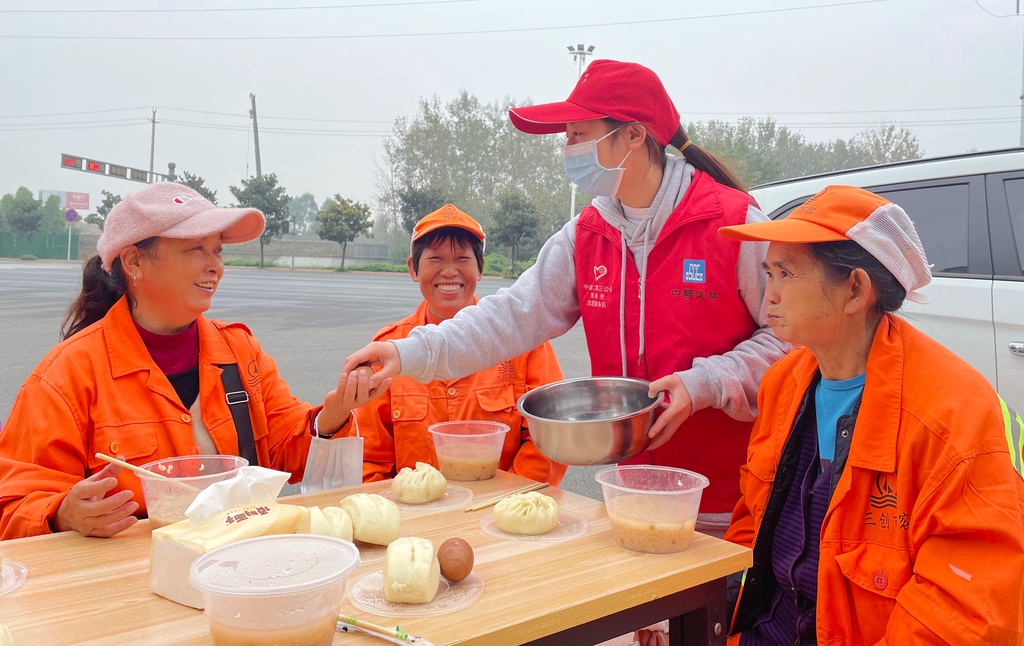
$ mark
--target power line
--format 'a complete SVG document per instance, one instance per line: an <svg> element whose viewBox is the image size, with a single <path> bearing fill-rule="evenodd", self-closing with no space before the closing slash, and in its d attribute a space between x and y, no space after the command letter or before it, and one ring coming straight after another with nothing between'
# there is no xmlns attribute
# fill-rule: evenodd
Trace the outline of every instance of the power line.
<svg viewBox="0 0 1024 646"><path fill-rule="evenodd" d="M0 116L0 119L33 118L41 117L62 116L72 116L113 112L130 111L146 109L150 106L141 106L143 107L123 108L100 110L70 112L22 115L18 115Z"/></svg>
<svg viewBox="0 0 1024 646"><path fill-rule="evenodd" d="M571 29L576 30L587 28L619 27L625 25L637 25L667 23L736 17L830 8L887 2L892 0L853 0L846 2L801 7L755 10L751 11L671 18L541 27L476 30L452 32L431 32L341 35L297 36L60 36L7 35L0 34L0 39L29 39L33 40L54 39L60 40L177 41L261 41L272 40L276 41L295 40L337 40L383 38L394 38L475 35L548 31Z"/></svg>
<svg viewBox="0 0 1024 646"><path fill-rule="evenodd" d="M88 13L95 14L128 13L140 14L157 13L196 13L219 12L249 12L311 10L392 7L477 2L482 0L420 0L419 1L366 4L281 7L200 8L134 9L8 9L0 10L0 14L19 13L42 14L75 14Z"/></svg>

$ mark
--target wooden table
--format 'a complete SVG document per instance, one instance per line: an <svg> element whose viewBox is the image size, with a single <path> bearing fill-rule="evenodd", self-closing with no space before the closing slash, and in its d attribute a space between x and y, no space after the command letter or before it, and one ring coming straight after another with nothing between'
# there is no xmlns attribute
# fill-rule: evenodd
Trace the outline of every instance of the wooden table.
<svg viewBox="0 0 1024 646"><path fill-rule="evenodd" d="M520 644L592 644L668 618L674 643L725 644L725 577L751 565L750 550L699 534L687 551L668 555L638 554L618 547L612 539L608 517L601 502L552 487L543 491L558 500L560 508L587 519L589 527L582 537L559 543L499 539L482 532L480 521L492 512L491 508L465 513L462 507L432 514L402 515L401 535L429 537L436 545L455 535L468 540L476 552L475 572L485 580L482 595L469 606L447 614L399 619L365 613L346 601L342 611L380 625L400 625L405 632L423 636L438 646L446 644L493 646ZM110 539L84 538L73 532L0 542L2 557L27 565L29 575L22 587L0 598L0 621L10 629L18 646L73 644L211 644L203 612L177 604L152 593L149 587L149 521L144 521ZM284 498L289 504L334 505L351 492L384 492L390 482ZM457 483L473 490L476 502L530 483L519 477L500 471L496 479L475 483ZM333 643L345 646L371 646L384 643L370 636L338 633ZM361 565L348 582L381 566L380 562Z"/></svg>

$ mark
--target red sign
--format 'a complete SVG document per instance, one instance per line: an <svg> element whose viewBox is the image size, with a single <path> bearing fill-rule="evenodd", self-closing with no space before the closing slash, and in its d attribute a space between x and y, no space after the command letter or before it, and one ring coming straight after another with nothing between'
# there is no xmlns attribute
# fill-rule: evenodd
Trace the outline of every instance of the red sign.
<svg viewBox="0 0 1024 646"><path fill-rule="evenodd" d="M73 192L67 192L65 208L72 209L76 209L89 210L90 198L89 193Z"/></svg>

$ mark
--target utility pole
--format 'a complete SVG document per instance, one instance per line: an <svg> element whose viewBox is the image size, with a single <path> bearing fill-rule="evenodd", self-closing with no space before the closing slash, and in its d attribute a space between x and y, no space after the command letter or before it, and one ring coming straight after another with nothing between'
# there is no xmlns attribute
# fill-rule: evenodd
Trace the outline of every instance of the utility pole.
<svg viewBox="0 0 1024 646"><path fill-rule="evenodd" d="M155 138L156 112L157 112L156 107L153 107L152 112L152 117L150 120L152 125L151 130L151 145L149 169L148 182L153 184L154 178L154 166L155 144Z"/></svg>
<svg viewBox="0 0 1024 646"><path fill-rule="evenodd" d="M585 61L587 56L592 56L595 46L591 45L585 49L584 44L577 44L576 48L572 46L567 46L568 51L572 55L574 64L578 62L578 79L582 76L582 72L585 66ZM576 215L576 210L575 206L577 186L571 182L571 195L569 220Z"/></svg>
<svg viewBox="0 0 1024 646"><path fill-rule="evenodd" d="M258 129L256 105L256 99L254 94L250 93L251 106L250 115L252 119L254 138L256 173L257 177L262 177L261 171L260 152L258 133Z"/></svg>

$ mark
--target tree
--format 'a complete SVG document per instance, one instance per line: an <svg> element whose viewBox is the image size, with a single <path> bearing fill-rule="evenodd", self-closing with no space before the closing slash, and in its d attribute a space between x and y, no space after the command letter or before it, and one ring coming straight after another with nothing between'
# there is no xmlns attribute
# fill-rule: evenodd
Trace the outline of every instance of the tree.
<svg viewBox="0 0 1024 646"><path fill-rule="evenodd" d="M341 267L344 268L347 244L352 241L359 235L370 230L372 220L369 207L357 201L351 201L336 194L333 198L329 199L324 208L316 217L317 224L316 231L321 239L334 241L342 246L342 256Z"/></svg>
<svg viewBox="0 0 1024 646"><path fill-rule="evenodd" d="M520 190L508 190L499 197L497 210L495 214L495 226L490 237L498 244L510 247L511 264L510 271L513 277L517 276L516 265L519 246L523 241L533 237L537 230L539 219L534 206L529 200L524 192Z"/></svg>
<svg viewBox="0 0 1024 646"><path fill-rule="evenodd" d="M60 206L60 196L51 194L47 198L41 205L41 215L38 233L47 234L56 234L65 233L68 223L64 216L66 211Z"/></svg>
<svg viewBox="0 0 1024 646"><path fill-rule="evenodd" d="M438 190L432 189L423 190L408 188L399 192L398 195L401 205L402 222L405 232L411 235L417 222L426 215L439 209L449 202Z"/></svg>
<svg viewBox="0 0 1024 646"><path fill-rule="evenodd" d="M241 180L242 187L231 186L230 190L237 201L237 206L259 209L264 215L266 220L264 232L260 237L260 267L264 266L264 246L288 232L288 207L290 199L283 187L278 185L276 174L272 174Z"/></svg>
<svg viewBox="0 0 1024 646"><path fill-rule="evenodd" d="M43 215L41 203L33 197L32 192L27 188L23 186L18 188L13 197L7 205L5 211L5 219L8 225L14 233L31 238L38 232Z"/></svg>
<svg viewBox="0 0 1024 646"><path fill-rule="evenodd" d="M313 195L307 192L299 196L292 198L288 207L289 216L293 224L293 233L301 235L311 231L316 224L316 217L320 210Z"/></svg>
<svg viewBox="0 0 1024 646"><path fill-rule="evenodd" d="M217 204L216 191L211 189L205 185L205 179L200 176L184 171L180 177L176 181L191 188L208 200L213 204Z"/></svg>
<svg viewBox="0 0 1024 646"><path fill-rule="evenodd" d="M705 149L714 153L725 161L749 187L782 179L920 157L921 153L916 137L909 130L889 124L864 130L848 140L838 139L822 142L808 142L803 135L777 124L773 118L744 117L733 123L714 120L689 124L686 128L691 139Z"/></svg>
<svg viewBox="0 0 1024 646"><path fill-rule="evenodd" d="M96 212L86 216L85 221L90 224L97 225L102 232L104 227L106 218L115 205L121 201L121 196L113 194L104 189L101 192L103 199L100 205L96 207Z"/></svg>
<svg viewBox="0 0 1024 646"><path fill-rule="evenodd" d="M379 232L398 235L398 227L406 228L404 204L418 203L423 196L440 196L480 221L486 230L493 219L499 194L510 189L522 190L541 215L538 234L547 237L569 219L570 185L564 174L561 150L565 137L540 137L518 132L508 119L508 108L522 103L507 97L501 102L484 104L463 89L456 98L445 104L437 96L420 100L418 112L414 116L397 118L384 145L384 158L378 167L376 198ZM420 205L419 217L431 212Z"/></svg>

